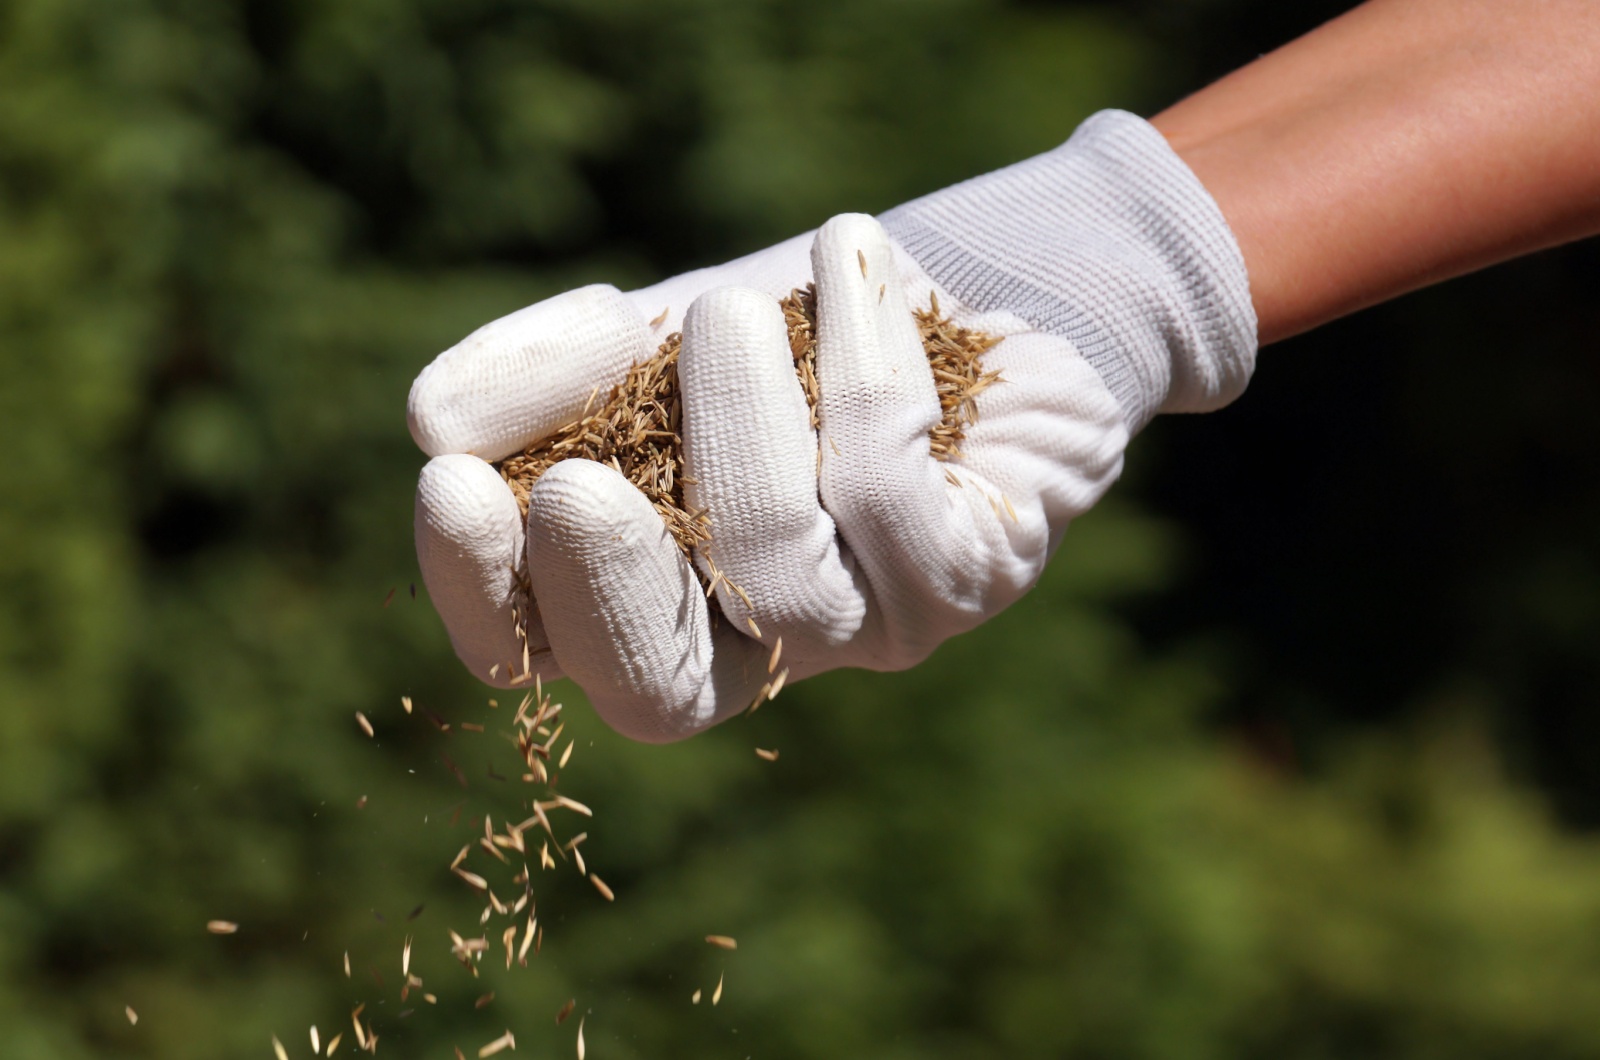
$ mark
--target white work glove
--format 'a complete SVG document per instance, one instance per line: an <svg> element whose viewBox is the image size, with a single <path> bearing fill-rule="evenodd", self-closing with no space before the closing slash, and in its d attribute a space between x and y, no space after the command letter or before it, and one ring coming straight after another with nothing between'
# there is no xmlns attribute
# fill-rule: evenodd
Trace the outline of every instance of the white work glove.
<svg viewBox="0 0 1600 1060"><path fill-rule="evenodd" d="M1254 364L1255 325L1242 258L1214 202L1154 129L1131 114L1102 112L1057 150L896 208L881 219L841 214L818 230L739 260L624 295L605 285L574 290L492 322L437 358L414 383L407 412L414 439L430 457L417 490L416 539L424 579L462 660L479 678L503 686L524 681L523 646L513 632L514 570L524 553L538 613L525 617L533 672L574 678L613 728L646 742L679 739L747 707L785 670L790 681L839 666L902 669L1011 604L1035 582L1071 519L1088 509L1118 476L1127 439L1157 412L1216 409L1242 392ZM552 466L533 487L525 526L512 493L491 465L580 416L598 386L603 394L680 327L686 504L708 512L723 620L713 623L701 585L649 501L609 465L574 459ZM1004 337L982 361L1002 379L981 394L958 461L934 460L928 434L942 415L911 307L928 307L932 292L956 324ZM776 299L815 281L821 430L813 431Z"/></svg>

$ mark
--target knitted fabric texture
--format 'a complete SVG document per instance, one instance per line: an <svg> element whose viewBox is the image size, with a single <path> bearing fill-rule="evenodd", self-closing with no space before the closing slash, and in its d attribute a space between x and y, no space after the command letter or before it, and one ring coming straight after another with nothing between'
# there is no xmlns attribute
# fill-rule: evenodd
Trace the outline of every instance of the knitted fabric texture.
<svg viewBox="0 0 1600 1060"><path fill-rule="evenodd" d="M1132 433L1159 413L1216 410L1242 394L1255 364L1256 323L1242 254L1215 201L1152 125L1125 111L1104 111L1085 121L1067 142L1052 151L907 203L881 216L885 228L933 278L973 310L1007 309L1041 330L1064 337L1095 367L1123 408Z"/></svg>

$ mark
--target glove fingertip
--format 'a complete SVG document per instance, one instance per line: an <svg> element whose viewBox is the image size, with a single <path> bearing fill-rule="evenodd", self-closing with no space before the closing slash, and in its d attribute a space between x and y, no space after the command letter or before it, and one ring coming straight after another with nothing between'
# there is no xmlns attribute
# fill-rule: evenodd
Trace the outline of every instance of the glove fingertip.
<svg viewBox="0 0 1600 1060"><path fill-rule="evenodd" d="M590 285L549 298L486 324L437 357L415 379L407 401L407 425L417 446L431 456L468 453L493 461L512 454L578 414L598 386L609 386L619 379L630 365L648 357L650 330L630 301L613 286Z"/></svg>

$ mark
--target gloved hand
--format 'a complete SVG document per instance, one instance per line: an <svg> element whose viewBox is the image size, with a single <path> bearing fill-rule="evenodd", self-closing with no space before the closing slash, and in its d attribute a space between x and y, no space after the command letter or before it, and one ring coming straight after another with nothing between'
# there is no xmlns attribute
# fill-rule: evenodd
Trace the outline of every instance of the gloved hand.
<svg viewBox="0 0 1600 1060"><path fill-rule="evenodd" d="M790 681L839 666L903 669L1010 604L1035 582L1071 519L1089 508L1118 476L1127 439L1158 412L1216 409L1242 392L1254 364L1255 326L1241 254L1213 201L1154 129L1130 114L1102 112L1057 150L895 208L881 219L849 214L763 252L624 295L605 285L574 290L492 322L443 354L416 379L407 410L412 434L431 459L418 484L416 534L421 572L461 659L477 676L504 687L524 672L523 643L513 634L514 572L523 553L538 613L524 618L533 672L576 679L609 725L641 741L676 740L747 707L785 670ZM610 466L575 459L556 464L533 487L525 525L511 491L490 465L570 421L680 326L686 503L708 510L724 621L712 624L702 588L650 502ZM934 383L910 309L935 297L957 324L1004 337L983 359L1002 379L982 393L959 460L942 464L929 454L929 429L941 419ZM820 430L813 431L776 298L813 280L816 285Z"/></svg>

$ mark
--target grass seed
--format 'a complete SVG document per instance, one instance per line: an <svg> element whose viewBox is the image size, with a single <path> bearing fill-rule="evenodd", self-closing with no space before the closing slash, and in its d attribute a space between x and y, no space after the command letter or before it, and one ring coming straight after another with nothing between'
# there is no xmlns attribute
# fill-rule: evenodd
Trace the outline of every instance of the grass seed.
<svg viewBox="0 0 1600 1060"><path fill-rule="evenodd" d="M477 1055L480 1059L494 1055L508 1048L515 1049L515 1039L509 1028L501 1037L483 1046L478 1050Z"/></svg>
<svg viewBox="0 0 1600 1060"><path fill-rule="evenodd" d="M691 511L683 497L682 398L676 367L683 336L675 331L664 338L653 357L632 366L622 381L605 396L595 389L579 417L496 465L526 517L530 489L544 471L565 458L584 458L613 466L648 498L686 557L702 556L713 571L711 526L707 513ZM930 293L929 308L912 310L933 375L942 418L929 432L930 454L942 461L958 460L966 428L977 421L976 397L999 378L997 372L982 370L981 357L1001 339L957 325L943 315L936 294ZM797 376L810 409L812 429L819 429L820 392L815 371L816 297L813 284L780 299ZM523 647L523 677L529 672L528 638L522 616L535 613L524 559L516 574L515 629ZM723 575L704 576L695 564L693 568L709 591L720 582L742 597L743 593ZM707 592L713 612L721 612L714 590ZM866 275L865 255L859 255L862 272ZM759 629L751 619L752 632L760 639ZM837 455L838 445L829 437L829 444ZM664 322L667 310L653 324ZM489 671L494 680L499 665Z"/></svg>

